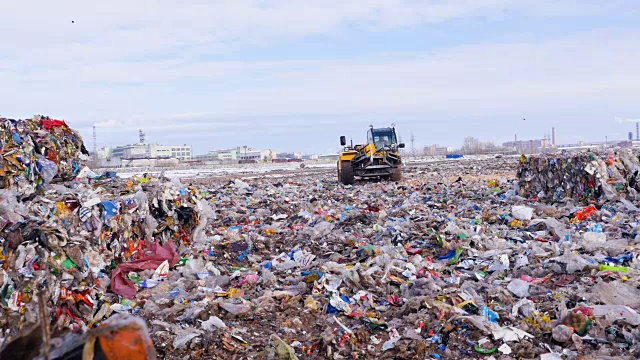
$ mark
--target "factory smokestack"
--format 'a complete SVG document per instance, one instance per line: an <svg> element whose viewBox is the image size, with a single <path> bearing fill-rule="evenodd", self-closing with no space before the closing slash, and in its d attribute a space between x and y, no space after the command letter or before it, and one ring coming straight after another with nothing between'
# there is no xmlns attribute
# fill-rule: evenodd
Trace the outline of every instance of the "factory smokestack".
<svg viewBox="0 0 640 360"><path fill-rule="evenodd" d="M555 127L552 127L552 146L555 147L556 147L556 132Z"/></svg>

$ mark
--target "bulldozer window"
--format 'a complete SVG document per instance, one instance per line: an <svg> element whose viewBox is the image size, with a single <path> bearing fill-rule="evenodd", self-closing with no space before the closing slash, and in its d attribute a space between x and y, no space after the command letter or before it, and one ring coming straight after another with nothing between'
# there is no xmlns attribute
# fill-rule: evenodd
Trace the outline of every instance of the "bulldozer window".
<svg viewBox="0 0 640 360"><path fill-rule="evenodd" d="M373 136L373 140L376 146L376 148L381 148L386 145L391 145L396 143L395 135L391 132L381 132L375 133L374 131Z"/></svg>

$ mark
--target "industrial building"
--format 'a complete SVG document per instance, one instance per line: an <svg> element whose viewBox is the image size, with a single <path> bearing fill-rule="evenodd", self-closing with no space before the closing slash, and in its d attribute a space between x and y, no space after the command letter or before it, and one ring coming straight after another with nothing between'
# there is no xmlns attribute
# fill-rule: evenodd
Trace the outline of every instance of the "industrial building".
<svg viewBox="0 0 640 360"><path fill-rule="evenodd" d="M329 162L338 161L340 157L340 155L338 154L324 154L318 156L318 160L324 162Z"/></svg>
<svg viewBox="0 0 640 360"><path fill-rule="evenodd" d="M128 160L151 159L175 159L182 161L191 159L192 155L192 150L191 146L186 145L171 145L149 144L145 143L146 135L141 129L139 132L139 143L113 147L114 148L104 148L95 150L95 156L97 160L110 160L115 159ZM94 126L94 143L96 135Z"/></svg>
<svg viewBox="0 0 640 360"><path fill-rule="evenodd" d="M521 140L506 142L501 145L506 148L525 149L531 150L547 148L551 146L551 142L547 139L537 139L533 140Z"/></svg>
<svg viewBox="0 0 640 360"><path fill-rule="evenodd" d="M192 156L192 148L188 145L171 145L145 144L139 143L113 147L110 149L104 149L97 153L99 159L102 155L102 157L114 159L168 159L189 160Z"/></svg>
<svg viewBox="0 0 640 360"><path fill-rule="evenodd" d="M247 146L241 146L231 149L211 150L203 159L207 161L213 161L217 160L221 162L255 161L256 162L267 162L277 158L276 150L259 150L253 149Z"/></svg>
<svg viewBox="0 0 640 360"><path fill-rule="evenodd" d="M277 155L277 159L302 159L302 157L303 157L301 153L291 152L284 152L282 153L278 153Z"/></svg>
<svg viewBox="0 0 640 360"><path fill-rule="evenodd" d="M145 140L147 135L141 130L139 132L139 142L134 144L112 147L114 148L104 147L98 150L95 146L95 127L94 130L94 155L96 160L107 160L120 159L124 160L145 159L176 159L181 161L188 160L192 157L192 147L188 145L171 145L147 144Z"/></svg>
<svg viewBox="0 0 640 360"><path fill-rule="evenodd" d="M526 140L519 140L516 134L514 141L511 141L503 143L502 146L506 148L515 149L519 151L535 151L543 149L553 148L557 147L556 138L556 128L552 127L550 136L547 132L544 137L545 138L540 139Z"/></svg>
<svg viewBox="0 0 640 360"><path fill-rule="evenodd" d="M141 129L139 132L139 143L110 147L105 147L98 149L95 144L96 136L95 127L94 130L94 146L93 167L124 167L147 166L172 166L176 165L181 161L191 160L192 154L192 147L188 145L171 145L149 144L145 143L145 134Z"/></svg>
<svg viewBox="0 0 640 360"><path fill-rule="evenodd" d="M424 147L423 151L423 155L426 156L443 156L453 151L453 148L451 147L440 146L436 144L432 145L429 145Z"/></svg>

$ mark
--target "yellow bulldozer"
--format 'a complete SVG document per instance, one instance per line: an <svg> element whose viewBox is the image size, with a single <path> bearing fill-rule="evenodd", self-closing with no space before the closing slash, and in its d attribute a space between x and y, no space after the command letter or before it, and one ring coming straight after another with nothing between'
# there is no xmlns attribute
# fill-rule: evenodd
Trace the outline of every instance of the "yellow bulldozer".
<svg viewBox="0 0 640 360"><path fill-rule="evenodd" d="M406 146L402 143L398 143L395 128L395 126L384 128L375 128L371 125L367 133L367 143L363 145L353 145L353 141L347 147L346 136L340 136L340 142L343 149L340 155L337 165L338 180L345 185L349 185L354 183L356 177L363 178L372 178L377 177L387 180L400 181L402 177L402 163L399 150Z"/></svg>

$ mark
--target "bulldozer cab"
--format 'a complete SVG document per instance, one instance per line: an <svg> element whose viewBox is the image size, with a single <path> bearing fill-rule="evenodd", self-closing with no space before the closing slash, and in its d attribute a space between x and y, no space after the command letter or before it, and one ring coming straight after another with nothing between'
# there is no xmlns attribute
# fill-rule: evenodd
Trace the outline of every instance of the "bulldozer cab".
<svg viewBox="0 0 640 360"><path fill-rule="evenodd" d="M385 147L389 147L393 146L397 144L397 140L396 136L395 129L391 128L380 128L378 129L370 128L367 133L367 143L371 144L375 144L375 149L382 149Z"/></svg>

